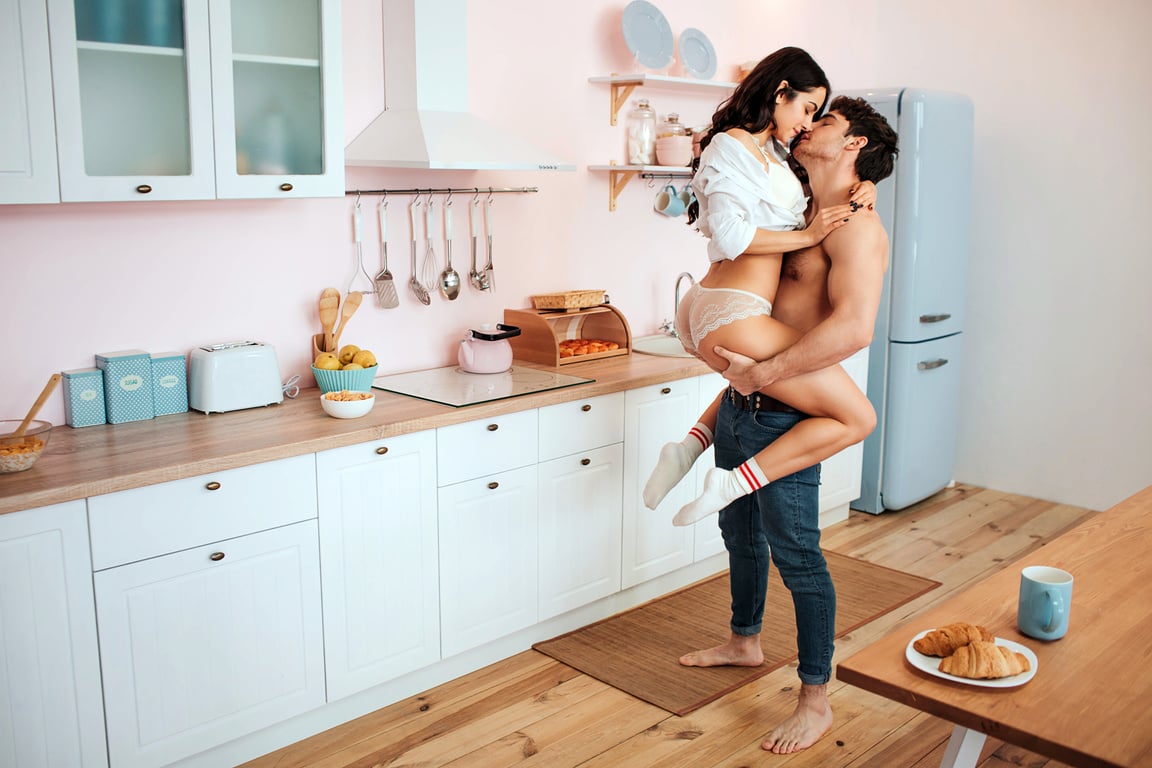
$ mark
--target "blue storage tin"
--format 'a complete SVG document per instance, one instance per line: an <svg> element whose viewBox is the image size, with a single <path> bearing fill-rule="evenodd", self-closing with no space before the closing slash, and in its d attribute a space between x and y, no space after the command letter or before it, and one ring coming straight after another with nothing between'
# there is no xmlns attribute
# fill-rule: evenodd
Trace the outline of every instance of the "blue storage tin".
<svg viewBox="0 0 1152 768"><path fill-rule="evenodd" d="M106 424L106 418L103 373L99 368L87 368L62 372L66 424L72 427L82 427Z"/></svg>
<svg viewBox="0 0 1152 768"><path fill-rule="evenodd" d="M113 424L150 419L154 416L151 357L147 352L140 350L121 351L96 354L96 365L103 373L107 422Z"/></svg>
<svg viewBox="0 0 1152 768"><path fill-rule="evenodd" d="M151 382L155 416L186 412L188 408L188 395L186 359L184 354L176 352L151 354Z"/></svg>

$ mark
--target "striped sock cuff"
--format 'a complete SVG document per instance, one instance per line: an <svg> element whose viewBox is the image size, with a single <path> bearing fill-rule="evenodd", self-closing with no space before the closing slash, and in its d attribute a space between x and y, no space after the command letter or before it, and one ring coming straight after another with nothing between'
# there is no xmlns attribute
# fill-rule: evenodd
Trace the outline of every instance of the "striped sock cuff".
<svg viewBox="0 0 1152 768"><path fill-rule="evenodd" d="M713 439L713 433L706 425L698 422L689 430L688 437L695 438L700 444L701 448L701 452L711 446Z"/></svg>
<svg viewBox="0 0 1152 768"><path fill-rule="evenodd" d="M750 493L758 490L769 483L768 479L753 458L738 466L734 471L735 476L740 484Z"/></svg>

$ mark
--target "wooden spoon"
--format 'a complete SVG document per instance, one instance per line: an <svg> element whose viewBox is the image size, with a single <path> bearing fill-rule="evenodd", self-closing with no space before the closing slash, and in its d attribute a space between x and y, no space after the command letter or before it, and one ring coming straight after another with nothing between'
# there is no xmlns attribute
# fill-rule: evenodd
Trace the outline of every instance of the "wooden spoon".
<svg viewBox="0 0 1152 768"><path fill-rule="evenodd" d="M347 294L340 311L340 322L336 329L331 347L329 351L334 352L338 352L341 335L348 321L360 306L364 295L356 290Z"/></svg>
<svg viewBox="0 0 1152 768"><path fill-rule="evenodd" d="M51 376L41 393L28 412L24 419L19 426L12 434L13 437L22 437L32 421L35 417L43 405L59 383L62 377L61 373L56 373Z"/></svg>
<svg viewBox="0 0 1152 768"><path fill-rule="evenodd" d="M325 288L322 292L318 305L320 322L321 322L324 340L322 352L335 352L333 330L339 317L340 305L340 291L335 288Z"/></svg>

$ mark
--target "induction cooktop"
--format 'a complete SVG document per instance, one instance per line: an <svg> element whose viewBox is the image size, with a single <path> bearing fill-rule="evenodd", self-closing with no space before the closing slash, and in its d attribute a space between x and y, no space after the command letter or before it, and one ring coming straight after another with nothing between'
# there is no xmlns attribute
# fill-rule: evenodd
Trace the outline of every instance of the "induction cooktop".
<svg viewBox="0 0 1152 768"><path fill-rule="evenodd" d="M477 374L465 372L458 366L379 376L373 381L373 388L454 407L460 407L595 382L591 379L514 365L505 372L493 374Z"/></svg>

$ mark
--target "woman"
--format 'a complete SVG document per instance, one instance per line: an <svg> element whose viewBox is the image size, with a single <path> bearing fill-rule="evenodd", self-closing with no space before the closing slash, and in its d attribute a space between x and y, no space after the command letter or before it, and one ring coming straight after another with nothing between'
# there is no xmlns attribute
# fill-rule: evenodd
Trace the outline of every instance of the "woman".
<svg viewBox="0 0 1152 768"><path fill-rule="evenodd" d="M787 146L810 128L828 96L829 81L811 56L799 48L784 48L764 58L713 116L711 128L701 142L702 151L692 183L696 200L689 209L689 218L708 239L709 271L700 282L689 287L677 309L676 330L685 348L719 373L728 363L711 351L716 344L759 360L771 357L792 344L801 334L771 317L771 305L778 287L784 253L814 246L840 226L849 225L853 213L876 198L872 182L861 183L849 204L810 212L802 183L788 164ZM782 380L761 392L808 416L771 445L734 470L711 469L706 476L702 496L680 510L672 522L677 525L689 525L766 484L810 466L865 438L876 424L872 405L841 367L834 366L807 376L803 389ZM651 509L680 481L711 440L723 392L712 403L682 442L665 444L642 496Z"/></svg>

